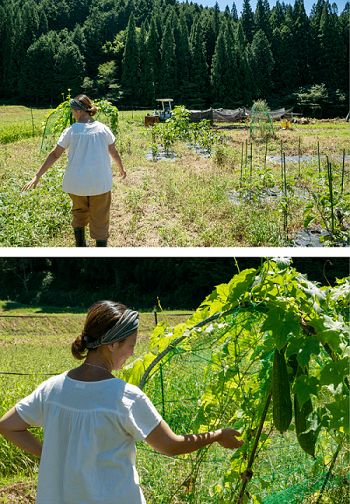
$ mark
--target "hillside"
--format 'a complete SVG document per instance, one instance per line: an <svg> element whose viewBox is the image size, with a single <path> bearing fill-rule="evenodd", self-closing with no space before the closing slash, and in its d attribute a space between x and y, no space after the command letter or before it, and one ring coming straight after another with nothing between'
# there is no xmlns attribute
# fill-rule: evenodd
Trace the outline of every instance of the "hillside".
<svg viewBox="0 0 350 504"><path fill-rule="evenodd" d="M253 13L249 0L245 0L242 13L238 15L235 4L221 13L218 6L209 8L190 2L180 3L174 0L62 0L58 2L47 0L0 0L0 99L6 103L57 104L70 88L73 96L82 91L94 98L107 98L120 108L156 107L155 99L161 96L170 96L177 102L192 108L250 106L255 99L264 98L273 109L281 106L295 107L294 111L320 117L345 116L348 111L349 2L341 13L327 0L318 0L308 17L302 0L296 0L294 6L278 2L271 11L267 0L259 0Z"/></svg>

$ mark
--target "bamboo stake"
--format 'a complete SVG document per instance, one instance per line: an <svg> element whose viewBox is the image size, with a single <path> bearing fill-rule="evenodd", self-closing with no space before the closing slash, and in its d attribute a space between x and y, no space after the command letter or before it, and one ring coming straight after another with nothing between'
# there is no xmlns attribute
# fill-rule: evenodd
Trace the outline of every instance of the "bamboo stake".
<svg viewBox="0 0 350 504"><path fill-rule="evenodd" d="M283 178L283 154L282 156L283 148L283 143L281 139L281 173Z"/></svg>
<svg viewBox="0 0 350 504"><path fill-rule="evenodd" d="M320 158L319 142L318 140L318 162L319 174L321 173Z"/></svg>
<svg viewBox="0 0 350 504"><path fill-rule="evenodd" d="M333 458L324 482L322 487L317 501L316 504L318 504L320 503L326 486L337 458L339 453L341 449L341 445L339 445L335 453L334 454Z"/></svg>
<svg viewBox="0 0 350 504"><path fill-rule="evenodd" d="M244 144L242 141L242 148L241 163L241 180L243 177L243 167L244 151Z"/></svg>
<svg viewBox="0 0 350 504"><path fill-rule="evenodd" d="M246 471L242 474L244 475L243 483L238 499L238 504L242 504L245 491L245 489L252 476L252 467L257 449L260 438L265 420L271 400L272 396L272 390L268 395L264 410L255 441L253 449L251 453Z"/></svg>
<svg viewBox="0 0 350 504"><path fill-rule="evenodd" d="M299 135L299 139L298 154L298 163L299 173L299 177L301 176L300 165L300 137Z"/></svg>
<svg viewBox="0 0 350 504"><path fill-rule="evenodd" d="M266 142L265 153L264 166L264 170L266 170L266 163L267 157L268 141L266 137Z"/></svg>
<svg viewBox="0 0 350 504"><path fill-rule="evenodd" d="M331 163L329 163L328 158L327 156L327 170L328 174L329 190L330 199L331 207L331 215L332 231L332 235L334 235L334 211L333 196L332 177L332 172Z"/></svg>
<svg viewBox="0 0 350 504"><path fill-rule="evenodd" d="M344 181L345 167L345 149L343 149L343 159L342 172L341 189L341 194L343 194L343 185Z"/></svg>
<svg viewBox="0 0 350 504"><path fill-rule="evenodd" d="M250 177L252 177L252 172L253 156L252 143L251 141L250 148Z"/></svg>

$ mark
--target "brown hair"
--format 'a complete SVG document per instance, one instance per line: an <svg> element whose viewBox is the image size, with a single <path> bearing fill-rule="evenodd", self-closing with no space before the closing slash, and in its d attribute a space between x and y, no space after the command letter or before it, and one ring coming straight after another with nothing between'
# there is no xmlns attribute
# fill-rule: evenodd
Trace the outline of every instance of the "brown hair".
<svg viewBox="0 0 350 504"><path fill-rule="evenodd" d="M81 360L87 356L87 353L96 350L87 348L85 338L90 342L96 341L100 338L117 323L127 309L126 305L116 302L103 300L95 303L89 308L83 330L79 336L72 342L71 349L74 358Z"/></svg>
<svg viewBox="0 0 350 504"><path fill-rule="evenodd" d="M77 101L82 105L90 116L93 116L97 114L98 110L92 103L90 99L90 98L83 94L81 94L73 98Z"/></svg>

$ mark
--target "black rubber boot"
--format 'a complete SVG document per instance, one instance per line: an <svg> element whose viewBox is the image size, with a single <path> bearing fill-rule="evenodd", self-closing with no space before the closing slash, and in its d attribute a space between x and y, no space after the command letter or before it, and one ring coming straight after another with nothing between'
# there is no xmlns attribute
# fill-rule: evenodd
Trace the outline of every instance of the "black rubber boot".
<svg viewBox="0 0 350 504"><path fill-rule="evenodd" d="M105 240L96 240L96 247L107 247L107 239L103 239Z"/></svg>
<svg viewBox="0 0 350 504"><path fill-rule="evenodd" d="M88 247L89 245L87 241L85 239L85 228L75 228L74 231L76 243L76 247Z"/></svg>

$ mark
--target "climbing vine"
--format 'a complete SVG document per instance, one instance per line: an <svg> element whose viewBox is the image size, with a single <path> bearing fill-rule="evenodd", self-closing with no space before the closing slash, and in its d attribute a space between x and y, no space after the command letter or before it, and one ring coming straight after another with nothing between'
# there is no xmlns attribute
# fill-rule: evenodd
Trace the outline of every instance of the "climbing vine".
<svg viewBox="0 0 350 504"><path fill-rule="evenodd" d="M55 145L59 137L63 130L75 122L71 112L70 103L71 96L69 94L67 98L54 109L49 112L43 125L43 133L41 147L41 151L45 153L51 150ZM102 100L98 101L94 101L93 105L97 107L98 111L97 115L94 118L106 124L111 130L115 136L119 136L119 116L118 109L106 100Z"/></svg>
<svg viewBox="0 0 350 504"><path fill-rule="evenodd" d="M226 425L241 430L245 443L231 455L230 467L212 490L212 495L220 494L222 504L247 503L250 497L254 497L254 502L262 502L258 496L250 496L248 489L254 474L254 465L271 441L271 434L276 432L276 417L286 412L277 409L278 401L275 381L284 375L274 362L277 352L280 364L286 367L286 379L283 386L291 398L282 408L290 408L290 417L283 430L294 431L301 447L311 456L317 453L319 433L323 430L342 449L349 434L349 314L348 310L350 287L349 278L339 279L334 287L320 287L293 268L291 259L266 259L258 269L248 269L238 273L229 283L220 285L207 297L187 322L170 327L165 323L159 323L153 332L148 353L123 370L126 380L138 385L145 382L148 370L160 365L163 356L181 341L181 346L190 349L198 338L217 334L212 341L211 356L205 371L210 375L206 388L201 393L199 405L193 427L193 431L204 431ZM292 403L296 404L292 419ZM228 321L234 319L234 326Z"/></svg>

